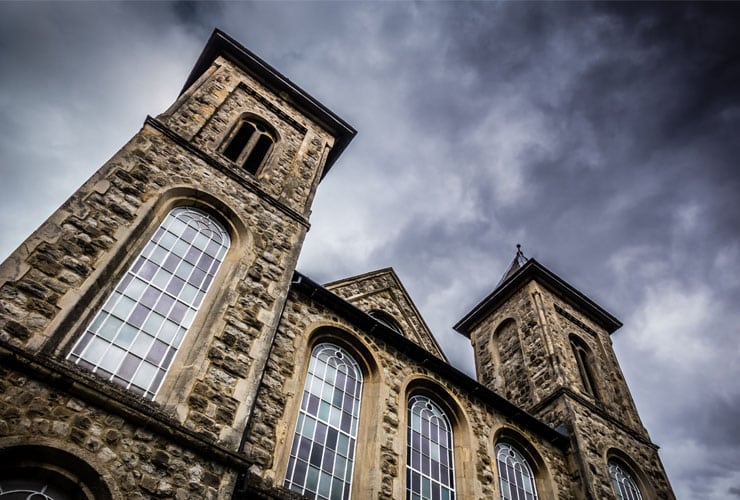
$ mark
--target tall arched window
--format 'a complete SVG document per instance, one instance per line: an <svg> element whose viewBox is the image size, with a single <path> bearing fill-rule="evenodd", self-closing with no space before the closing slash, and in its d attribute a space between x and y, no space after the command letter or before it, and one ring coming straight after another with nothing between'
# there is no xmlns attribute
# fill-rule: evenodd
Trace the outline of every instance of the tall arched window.
<svg viewBox="0 0 740 500"><path fill-rule="evenodd" d="M316 346L312 352L294 436L285 484L290 489L314 498L337 500L348 499L350 495L363 377L358 363L342 348L330 343L321 343Z"/></svg>
<svg viewBox="0 0 740 500"><path fill-rule="evenodd" d="M584 388L585 392L595 397L598 397L598 392L596 388L596 380L592 369L591 362L592 357L589 348L580 338L573 336L570 337L571 346L578 368L581 381Z"/></svg>
<svg viewBox="0 0 740 500"><path fill-rule="evenodd" d="M429 398L423 395L414 395L409 400L408 406L407 461L407 479L406 486L408 500L432 499L437 500L453 500L455 496L453 435L450 422L443 410Z"/></svg>
<svg viewBox="0 0 740 500"><path fill-rule="evenodd" d="M177 350L193 320L230 245L230 239L224 228L206 213L194 208L178 207L170 212L126 273L69 354L69 359L99 375L150 399L154 398Z"/></svg>
<svg viewBox="0 0 740 500"><path fill-rule="evenodd" d="M616 495L618 500L642 500L642 496L635 480L625 467L615 460L610 460L608 464L609 472Z"/></svg>
<svg viewBox="0 0 740 500"><path fill-rule="evenodd" d="M246 170L255 175L274 145L276 135L272 128L263 121L251 116L243 116L234 127L224 143L223 154L230 160L241 165Z"/></svg>
<svg viewBox="0 0 740 500"><path fill-rule="evenodd" d="M523 455L515 448L509 444L504 442L498 442L495 447L501 494L502 500L538 500L534 474L529 464Z"/></svg>

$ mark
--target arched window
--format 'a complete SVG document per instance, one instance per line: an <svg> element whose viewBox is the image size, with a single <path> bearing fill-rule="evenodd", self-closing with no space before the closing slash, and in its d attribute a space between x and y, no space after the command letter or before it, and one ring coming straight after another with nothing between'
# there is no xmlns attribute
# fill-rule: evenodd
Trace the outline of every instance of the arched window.
<svg viewBox="0 0 740 500"><path fill-rule="evenodd" d="M513 319L508 319L498 326L493 335L493 342L498 350L497 358L501 362L497 371L502 378L500 385L504 392L505 397L520 406L526 406L532 403L532 383L529 369L525 360L524 351L519 335L517 323Z"/></svg>
<svg viewBox="0 0 740 500"><path fill-rule="evenodd" d="M86 462L74 455L63 450L44 446L23 445L0 449L0 486L0 500L111 500L112 496L102 476Z"/></svg>
<svg viewBox="0 0 740 500"><path fill-rule="evenodd" d="M616 495L618 500L643 500L639 489L633 477L622 464L614 460L610 460L608 463L609 472Z"/></svg>
<svg viewBox="0 0 740 500"><path fill-rule="evenodd" d="M41 468L13 468L8 471L3 471L0 476L0 500L75 500L80 499L84 500L88 498L75 483L60 474Z"/></svg>
<svg viewBox="0 0 740 500"><path fill-rule="evenodd" d="M393 317L386 313L382 311L378 310L371 310L368 314L379 322L399 333L403 333L401 328L397 321Z"/></svg>
<svg viewBox="0 0 740 500"><path fill-rule="evenodd" d="M224 228L206 213L194 208L178 207L170 212L126 273L69 354L69 359L99 375L150 399L154 398L177 350L193 320L230 245L230 239Z"/></svg>
<svg viewBox="0 0 740 500"><path fill-rule="evenodd" d="M348 499L350 495L363 377L358 363L342 348L330 343L321 343L316 346L312 352L290 456L285 485L295 491L313 498L330 499Z"/></svg>
<svg viewBox="0 0 740 500"><path fill-rule="evenodd" d="M241 165L246 170L252 174L256 174L271 150L274 143L276 135L270 126L255 117L247 116L241 118L234 127L224 143L222 153L230 160Z"/></svg>
<svg viewBox="0 0 740 500"><path fill-rule="evenodd" d="M501 493L502 500L538 500L534 474L529 464L523 455L515 448L509 444L504 442L498 442L495 447Z"/></svg>
<svg viewBox="0 0 740 500"><path fill-rule="evenodd" d="M408 500L438 499L451 500L455 499L453 447L453 435L450 422L443 410L429 398L423 395L414 395L409 400L408 406L407 461L407 478L406 487Z"/></svg>
<svg viewBox="0 0 740 500"><path fill-rule="evenodd" d="M593 373L591 365L591 357L590 350L586 344L580 339L574 336L570 336L571 347L575 357L579 372L581 381L585 392L595 397L598 397L598 393L596 389L596 380Z"/></svg>

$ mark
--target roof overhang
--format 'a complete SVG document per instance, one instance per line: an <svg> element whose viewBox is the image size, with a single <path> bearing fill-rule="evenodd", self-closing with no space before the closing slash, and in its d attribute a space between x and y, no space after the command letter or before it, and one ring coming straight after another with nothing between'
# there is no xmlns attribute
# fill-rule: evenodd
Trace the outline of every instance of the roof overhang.
<svg viewBox="0 0 740 500"><path fill-rule="evenodd" d="M482 320L528 283L533 280L543 285L555 294L571 304L582 312L591 320L603 328L610 334L622 326L621 322L597 304L552 272L540 264L534 259L529 259L524 265L511 275L489 295L477 305L452 328L469 338L470 331Z"/></svg>
<svg viewBox="0 0 740 500"><path fill-rule="evenodd" d="M346 122L264 61L221 30L215 29L209 39L190 73L180 94L190 87L211 65L216 58L222 56L258 80L311 119L317 123L335 138L335 143L327 158L322 177L322 179L356 134L356 130Z"/></svg>

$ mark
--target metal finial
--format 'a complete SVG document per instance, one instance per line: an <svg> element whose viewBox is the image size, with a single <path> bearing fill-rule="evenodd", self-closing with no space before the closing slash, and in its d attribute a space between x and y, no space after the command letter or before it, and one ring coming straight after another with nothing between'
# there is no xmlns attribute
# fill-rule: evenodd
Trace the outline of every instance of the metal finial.
<svg viewBox="0 0 740 500"><path fill-rule="evenodd" d="M521 248L521 244L516 244L517 251L516 253L515 260L521 265L525 262L526 262L527 258L525 257Z"/></svg>

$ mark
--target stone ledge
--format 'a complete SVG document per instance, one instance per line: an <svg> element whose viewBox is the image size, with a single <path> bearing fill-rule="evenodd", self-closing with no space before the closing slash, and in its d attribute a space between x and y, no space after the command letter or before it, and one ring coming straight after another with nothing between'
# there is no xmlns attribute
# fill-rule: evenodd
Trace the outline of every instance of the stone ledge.
<svg viewBox="0 0 740 500"><path fill-rule="evenodd" d="M44 383L58 388L75 398L124 418L128 422L160 435L187 449L191 449L202 456L238 470L247 470L252 464L246 457L224 447L219 443L185 427L161 409L156 403L142 400L126 390L101 380L74 365L43 354L33 355L0 340L0 365L19 370Z"/></svg>

